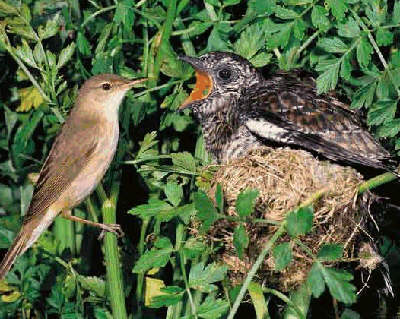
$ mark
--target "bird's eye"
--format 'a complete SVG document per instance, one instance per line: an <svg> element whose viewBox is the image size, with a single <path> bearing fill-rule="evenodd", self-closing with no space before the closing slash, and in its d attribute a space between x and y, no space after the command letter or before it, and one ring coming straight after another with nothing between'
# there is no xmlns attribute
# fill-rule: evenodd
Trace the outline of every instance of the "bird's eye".
<svg viewBox="0 0 400 319"><path fill-rule="evenodd" d="M223 69L219 71L218 74L219 77L224 80L227 80L231 78L232 72L228 69Z"/></svg>
<svg viewBox="0 0 400 319"><path fill-rule="evenodd" d="M103 83L102 85L102 89L107 91L108 90L112 89L111 88L111 84L109 83Z"/></svg>

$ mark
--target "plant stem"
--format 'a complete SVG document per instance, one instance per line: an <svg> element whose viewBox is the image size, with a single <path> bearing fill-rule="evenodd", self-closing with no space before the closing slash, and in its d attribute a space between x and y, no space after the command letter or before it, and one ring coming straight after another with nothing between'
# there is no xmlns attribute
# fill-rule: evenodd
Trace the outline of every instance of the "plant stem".
<svg viewBox="0 0 400 319"><path fill-rule="evenodd" d="M184 257L182 252L180 250L179 253L179 261L181 268L182 274L189 300L192 312L192 314L194 317L196 319L198 318L196 308L190 289L187 277L184 261Z"/></svg>
<svg viewBox="0 0 400 319"><path fill-rule="evenodd" d="M263 290L264 292L272 294L276 296L282 300L293 308L297 314L299 318L305 319L305 317L300 308L294 303L284 294L274 289L267 288L263 288Z"/></svg>
<svg viewBox="0 0 400 319"><path fill-rule="evenodd" d="M149 225L150 219L151 218L143 218L142 221L141 229L140 234L140 240L138 246L138 251L139 255L138 257L142 256L144 252L145 242L145 237L148 225ZM142 294L144 278L144 273L139 273L137 278L136 297L136 301L138 309L138 313L140 314L141 312L141 308Z"/></svg>
<svg viewBox="0 0 400 319"><path fill-rule="evenodd" d="M314 34L309 37L297 51L295 54L295 56L294 60L295 60L300 56L301 52L305 50L311 43L321 32L321 30L317 30Z"/></svg>
<svg viewBox="0 0 400 319"><path fill-rule="evenodd" d="M372 189L392 181L397 179L398 177L392 173L390 172L386 172L386 173L379 175L368 180L364 182L360 185L358 190L358 194L361 194L368 190Z"/></svg>
<svg viewBox="0 0 400 319"><path fill-rule="evenodd" d="M123 319L127 319L127 314L125 306L125 299L122 272L120 261L118 242L115 234L109 232L105 234L104 241L104 250L106 266L106 273L108 297L111 305L113 318ZM110 198L106 198L103 202L102 207L103 223L116 223L116 207L119 190L119 181L113 180ZM104 195L102 191L102 187L98 187L100 198Z"/></svg>
<svg viewBox="0 0 400 319"><path fill-rule="evenodd" d="M176 0L170 0L168 6L166 19L162 28L161 35L159 41L158 47L157 54L155 58L153 69L151 75L153 79L149 83L149 87L154 87L158 79L161 65L163 57L163 50L161 50L161 46L168 43L172 30L173 23L175 19L176 7Z"/></svg>
<svg viewBox="0 0 400 319"><path fill-rule="evenodd" d="M112 6L107 7L99 10L87 17L81 25L82 28L93 19L98 15L108 11L112 10L116 8L116 5L112 5Z"/></svg>

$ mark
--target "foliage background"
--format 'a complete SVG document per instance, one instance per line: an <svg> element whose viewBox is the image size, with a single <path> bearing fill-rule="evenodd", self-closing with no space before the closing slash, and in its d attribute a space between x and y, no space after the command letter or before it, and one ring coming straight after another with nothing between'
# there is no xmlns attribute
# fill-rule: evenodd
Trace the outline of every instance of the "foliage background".
<svg viewBox="0 0 400 319"><path fill-rule="evenodd" d="M399 49L400 5L399 1L361 0L279 0L223 1L154 0L88 1L11 0L0 3L0 60L2 65L0 103L2 109L0 127L0 247L7 248L19 227L33 190L28 174L39 171L54 138L75 99L78 86L92 74L108 72L130 77L150 76L151 80L143 88L129 93L121 109L121 135L118 154L98 193L75 210L75 214L96 220L111 218L118 212L118 220L127 234L118 244L122 262L120 267L117 256L109 254L116 249L117 242L108 236L103 246L96 239L96 231L58 219L51 230L45 233L34 247L21 257L5 283L0 284L0 318L51 318L61 314L61 318L125 318L125 310L131 318L219 318L227 315L238 291L227 282L226 267L211 262L210 257L216 248L188 234L187 227L190 217L196 215L206 223L212 223L214 217L206 214L217 209L197 190L203 179L197 178L201 167L211 162L203 147L199 129L188 111L179 114L176 109L189 93L193 70L176 59L179 54L196 55L215 50L233 51L247 58L257 67L263 67L266 74L277 69L302 68L314 73L319 93L336 89L339 96L365 115L367 126L394 152L400 149L400 120L396 111L400 95L400 53ZM333 302L328 291L313 299L308 314L313 317L374 318L393 318L399 311L399 299L379 295L375 285L356 296L351 288L342 300L349 305ZM268 303L272 319L283 316L283 306L289 301L275 291L252 287L251 302L242 305L237 314L238 319L244 315L268 318L265 308ZM389 262L395 289L398 293L399 257L397 226L393 220L382 232L380 249ZM123 299L113 300L112 287L105 284L106 275L117 276L120 268L124 279ZM164 295L149 301L166 284ZM112 204L110 212L103 208L106 201ZM292 301L302 309L301 297ZM298 314L286 314L285 318L297 318ZM244 204L251 208L251 195ZM238 240L245 246L245 233ZM397 183L390 186L392 190L398 187ZM352 283L358 287L357 277Z"/></svg>

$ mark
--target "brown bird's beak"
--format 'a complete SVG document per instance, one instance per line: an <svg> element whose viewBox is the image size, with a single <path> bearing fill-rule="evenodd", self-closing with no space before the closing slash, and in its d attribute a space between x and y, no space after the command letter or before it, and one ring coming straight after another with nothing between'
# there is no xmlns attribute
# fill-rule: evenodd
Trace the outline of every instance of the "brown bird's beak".
<svg viewBox="0 0 400 319"><path fill-rule="evenodd" d="M135 79L130 81L123 85L126 86L129 88L133 87L134 85L150 80L147 78L143 78L139 79Z"/></svg>
<svg viewBox="0 0 400 319"><path fill-rule="evenodd" d="M182 110L190 107L192 102L204 99L208 97L212 90L213 84L212 78L209 75L203 61L199 58L187 56L180 56L179 59L190 64L194 68L196 72L196 83L194 88L189 96L177 110Z"/></svg>

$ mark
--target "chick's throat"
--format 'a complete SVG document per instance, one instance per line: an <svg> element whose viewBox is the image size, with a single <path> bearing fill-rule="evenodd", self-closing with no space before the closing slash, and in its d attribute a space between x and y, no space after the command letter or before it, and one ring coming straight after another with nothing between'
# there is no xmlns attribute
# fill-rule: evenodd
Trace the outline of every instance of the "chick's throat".
<svg viewBox="0 0 400 319"><path fill-rule="evenodd" d="M196 81L195 86L192 91L188 98L184 101L181 107L182 108L186 107L189 104L194 101L196 101L204 99L208 97L212 90L212 80L210 76L206 73L202 71L198 70L196 70Z"/></svg>

